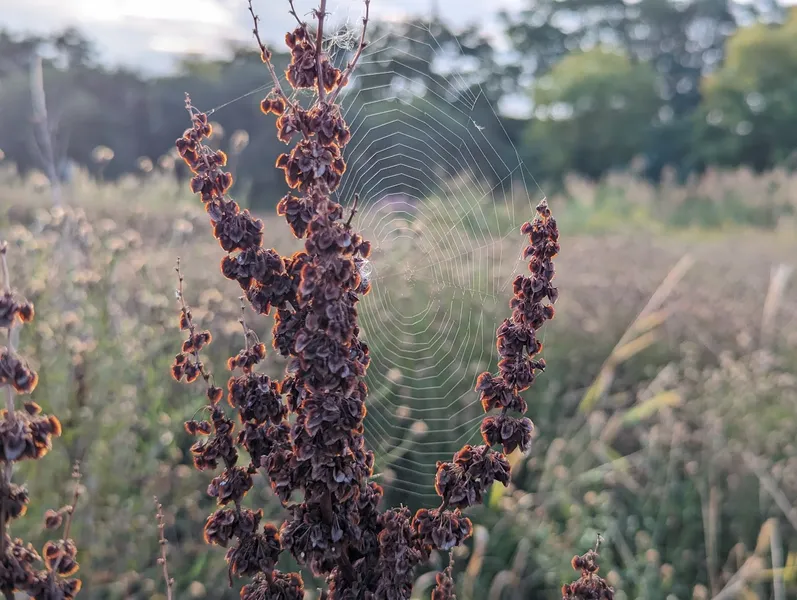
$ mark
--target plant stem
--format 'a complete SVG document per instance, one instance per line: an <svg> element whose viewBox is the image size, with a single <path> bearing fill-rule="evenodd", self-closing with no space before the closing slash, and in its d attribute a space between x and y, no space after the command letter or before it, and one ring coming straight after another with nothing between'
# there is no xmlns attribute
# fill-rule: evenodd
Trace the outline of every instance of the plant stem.
<svg viewBox="0 0 797 600"><path fill-rule="evenodd" d="M10 277L10 273L7 258L7 242L3 242L0 246L0 261L2 265L4 288L4 294L11 294ZM13 422L15 418L14 392L12 387L9 383L6 387L7 389L6 407L7 411L7 418ZM12 335L13 327L13 320L7 329L7 346L8 352L12 353L15 351L14 342Z"/></svg>
<svg viewBox="0 0 797 600"><path fill-rule="evenodd" d="M357 50L354 56L347 66L336 89L329 95L328 104L333 104L341 90L348 82L348 80L361 56L362 52L367 45L366 38L366 33L369 21L370 11L370 0L364 0L365 8L365 14L363 18L363 27L360 42Z"/></svg>
<svg viewBox="0 0 797 600"><path fill-rule="evenodd" d="M316 49L317 84L319 101L324 103L325 99L325 92L323 80L322 51L324 22L326 14L326 6L327 0L321 0L319 9L316 12L318 23L316 37Z"/></svg>
<svg viewBox="0 0 797 600"><path fill-rule="evenodd" d="M275 69L271 61L271 52L262 41L260 37L258 24L259 18L254 11L252 0L248 0L248 8L253 20L253 35L254 35L261 53L261 59L266 65L268 69L274 85L274 90L286 103L289 108L296 114L297 112L297 106L287 95L282 88ZM300 129L305 138L308 137L304 127Z"/></svg>
<svg viewBox="0 0 797 600"><path fill-rule="evenodd" d="M161 548L160 555L160 561L166 586L166 592L167 600L173 600L173 589L174 581L170 576L168 570L166 546L167 546L167 540L165 536L165 518L163 512L163 508L157 497L154 498L157 509L156 518L157 516L159 531L159 543Z"/></svg>
<svg viewBox="0 0 797 600"><path fill-rule="evenodd" d="M72 477L74 481L75 488L73 494L72 504L66 512L66 518L64 526L63 541L66 542L69 538L73 517L80 494L80 484L81 476L79 462L76 462L73 467ZM64 554L61 552L52 567L49 573L49 580L54 592L54 585L58 574L58 570L62 561Z"/></svg>
<svg viewBox="0 0 797 600"><path fill-rule="evenodd" d="M7 260L7 252L8 244L4 241L0 246L0 262L2 265L4 293L11 294L10 279L10 273ZM6 419L13 424L16 420L14 396L14 391L12 386L9 382L6 386ZM4 557L6 550L6 509L5 500L0 503L0 555ZM6 460L3 465L2 478L3 476L3 484L6 489L10 486L13 468L12 461ZM9 353L14 353L14 348L12 334L13 326L13 322L7 327L7 349ZM10 592L5 592L7 597ZM11 596L13 600L13 593Z"/></svg>
<svg viewBox="0 0 797 600"><path fill-rule="evenodd" d="M289 11L291 15L295 18L300 27L306 30L306 23L301 20L296 11L293 0L289 0L290 9Z"/></svg>
<svg viewBox="0 0 797 600"><path fill-rule="evenodd" d="M351 226L351 222L357 211L358 204L359 200L359 194L355 193L354 197L353 204L349 217L346 223L347 228Z"/></svg>

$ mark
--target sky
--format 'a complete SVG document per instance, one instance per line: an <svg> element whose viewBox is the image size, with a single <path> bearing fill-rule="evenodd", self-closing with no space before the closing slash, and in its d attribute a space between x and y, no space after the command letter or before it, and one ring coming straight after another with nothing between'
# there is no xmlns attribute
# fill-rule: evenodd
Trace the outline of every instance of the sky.
<svg viewBox="0 0 797 600"><path fill-rule="evenodd" d="M75 25L95 43L101 60L106 64L131 66L145 73L166 73L175 64L175 57L185 53L221 54L231 42L248 43L251 39L251 26L245 0L0 0L0 27L16 32L45 33ZM500 10L515 10L523 6L523 0L372 0L371 11L374 18L388 20L414 15L430 15L435 8L443 19L455 25L479 22L487 32L498 31L497 16ZM287 12L287 0L253 0L256 11L261 17L261 31L268 40L278 40L292 24L292 18ZM357 27L363 10L362 0L328 0L328 10L336 23L347 22ZM316 0L295 0L297 11L311 19L310 10L317 5Z"/></svg>

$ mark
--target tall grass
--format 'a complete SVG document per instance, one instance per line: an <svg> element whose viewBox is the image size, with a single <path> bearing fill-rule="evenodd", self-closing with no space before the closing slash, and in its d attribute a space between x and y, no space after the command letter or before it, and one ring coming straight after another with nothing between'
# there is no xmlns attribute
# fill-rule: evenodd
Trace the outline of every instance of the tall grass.
<svg viewBox="0 0 797 600"><path fill-rule="evenodd" d="M783 235L762 232L760 221L735 218L730 231L710 231L698 220L689 236L675 231L668 198L685 196L686 190L673 184L654 190L658 209L641 209L637 231L623 227L630 206L646 206L635 178L628 176L550 200L567 240L558 264L558 282L564 293L545 341L549 368L529 399L530 413L543 437L520 464L510 489L492 495L488 506L473 513L476 530L473 542L459 552L454 578L462 599L553 597L562 582L572 580L569 558L593 546L597 532L603 534L602 571L621 598L730 598L744 591L750 598L789 597L797 590L795 507L797 500L797 448L794 443L797 366L797 306L794 277L784 276L797 254L787 212L777 219ZM197 294L192 309L200 326L214 324L214 359L221 360L240 344L239 308L232 285L203 264L217 262L218 248L208 239L205 218L165 176L131 184L98 184L87 179L64 191L66 207L51 210L48 190L3 174L0 228L13 245L12 280L28 281L29 297L37 306L38 321L23 330L21 343L31 357L45 357L37 395L62 418L65 432L46 461L19 469L33 498L28 517L14 526L24 539L44 539L37 525L46 507L60 506L73 459L82 459L86 492L71 533L80 548L84 598L164 598L152 495L164 503L176 597L230 598L221 554L206 547L197 533L209 508L198 490L202 479L189 468L189 437L174 433L193 414L194 403L185 390L163 378L175 348L173 258L178 255L195 257L183 267ZM750 205L768 199L772 177L780 181L786 198L794 198L794 181L784 174L755 178L736 172L697 187L718 202L736 185ZM426 283L407 290L389 251L374 259L376 286L421 306ZM458 329L468 345L485 345L484 358L490 356L492 328L471 325ZM399 384L377 388L376 406L407 402ZM466 296L486 322L500 318L504 302L491 303ZM381 471L398 473L402 463L388 449L376 458ZM418 573L417 598L426 597L435 579ZM364 303L364 322L379 322L381 307ZM624 194L623 202L589 203L598 194ZM450 440L423 449L447 457ZM693 264L681 273L671 273L687 253ZM271 328L270 318L249 323L258 332ZM453 374L446 370L433 374L442 388ZM417 450L421 438L407 440L402 452ZM276 513L277 506L264 494L256 500ZM265 368L276 375L285 366L274 359ZM373 377L385 384L389 379L375 364ZM466 364L460 368L474 375L482 366ZM641 318L637 317L656 295L659 299ZM401 499L401 491L385 482L389 493ZM667 277L673 286L655 294ZM273 243L289 250L287 237Z"/></svg>

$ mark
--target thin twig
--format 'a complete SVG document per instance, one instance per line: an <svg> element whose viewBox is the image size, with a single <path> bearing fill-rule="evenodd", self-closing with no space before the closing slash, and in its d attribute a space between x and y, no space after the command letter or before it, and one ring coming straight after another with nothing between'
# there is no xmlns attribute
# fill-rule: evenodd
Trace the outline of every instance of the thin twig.
<svg viewBox="0 0 797 600"><path fill-rule="evenodd" d="M253 23L253 33L261 53L261 59L266 65L268 69L274 85L274 90L285 102L294 115L298 115L299 109L296 103L283 90L278 76L271 60L272 54L271 52L262 41L259 32L258 23L260 19L254 11L252 0L248 0L248 9L252 17ZM305 139L309 137L308 133L303 125L300 130Z"/></svg>
<svg viewBox="0 0 797 600"><path fill-rule="evenodd" d="M10 281L10 271L8 265L7 257L8 243L4 240L0 245L0 262L2 263L3 281L3 290L6 295L12 293ZM6 401L7 417L11 422L15 421L14 391L12 386L8 383ZM7 330L7 348L9 353L13 353L15 349L12 335L14 324L13 319Z"/></svg>
<svg viewBox="0 0 797 600"><path fill-rule="evenodd" d="M167 600L173 600L173 593L174 579L170 577L168 570L167 557L167 546L168 542L165 536L165 519L162 505L156 496L154 499L157 509L156 515L158 523L159 534L160 554L158 562L162 567L164 580L166 585L166 592Z"/></svg>
<svg viewBox="0 0 797 600"><path fill-rule="evenodd" d="M318 96L320 102L324 102L325 98L325 92L323 80L322 54L323 52L323 34L327 0L321 0L319 9L315 12L318 22L315 47L316 57L317 79Z"/></svg>
<svg viewBox="0 0 797 600"><path fill-rule="evenodd" d="M241 303L241 316L238 322L242 325L245 341L245 349L247 353L250 348L250 340L249 342L250 335L254 333L253 331L248 328L245 318L245 312L246 308L245 301L245 296L241 296L239 299Z"/></svg>
<svg viewBox="0 0 797 600"><path fill-rule="evenodd" d="M355 193L354 198L352 209L348 219L346 223L347 228L351 226L351 222L357 211L358 204L359 200L359 194Z"/></svg>
<svg viewBox="0 0 797 600"><path fill-rule="evenodd" d="M43 78L42 57L37 53L33 58L31 64L30 83L33 108L33 120L37 127L43 150L45 166L50 184L53 201L54 205L62 205L62 199L60 183L58 175L47 110Z"/></svg>
<svg viewBox="0 0 797 600"><path fill-rule="evenodd" d="M74 483L74 489L72 502L66 511L66 517L64 527L64 531L62 540L66 542L69 538L73 517L80 494L80 488L81 474L79 461L76 461L73 466L72 476ZM54 586L56 577L62 560L65 555L64 552L60 552L49 573L50 586Z"/></svg>
<svg viewBox="0 0 797 600"><path fill-rule="evenodd" d="M76 461L73 467L72 477L74 481L74 485L73 500L67 512L64 531L64 539L68 539L74 514L78 500L80 496L80 483L82 478L79 461Z"/></svg>
<svg viewBox="0 0 797 600"><path fill-rule="evenodd" d="M295 107L283 90L271 60L272 54L271 52L262 41L259 32L258 23L260 19L254 11L252 0L248 0L248 8L253 20L253 33L261 53L261 59L266 65L269 71L274 84L274 91L283 98L290 107Z"/></svg>
<svg viewBox="0 0 797 600"><path fill-rule="evenodd" d="M306 22L302 21L297 12L295 8L293 0L289 0L290 9L289 12L296 20L300 27L306 30L307 25Z"/></svg>
<svg viewBox="0 0 797 600"><path fill-rule="evenodd" d="M7 253L8 245L7 241L2 241L4 242L0 242L0 255L2 258L2 265L4 289L5 292L11 292L10 283L10 277L8 265L6 255L7 257Z"/></svg>
<svg viewBox="0 0 797 600"><path fill-rule="evenodd" d="M190 310L184 299L183 288L183 283L184 279L180 267L180 259L178 256L175 269L178 276L178 284L177 295L181 305L181 309L186 318L189 328L189 334L193 339L196 332L196 328L190 315ZM208 387L212 386L214 383L211 373L207 372L199 356L199 351L195 346L191 352L199 371Z"/></svg>
<svg viewBox="0 0 797 600"><path fill-rule="evenodd" d="M0 245L0 262L2 263L3 281L4 293L11 294L10 279L10 273L7 260L8 243L4 240ZM14 397L14 391L12 386L9 382L6 386L6 419L13 424L16 419ZM0 503L0 555L5 556L6 548L6 527L5 502ZM3 466L2 476L6 489L10 486L13 469L13 463L8 459ZM9 353L13 353L14 349L12 333L13 325L13 320L7 329L7 349ZM13 600L13 593L11 596Z"/></svg>
<svg viewBox="0 0 797 600"><path fill-rule="evenodd" d="M369 21L370 11L370 0L364 0L365 8L365 13L363 19L363 26L359 46L352 59L348 64L343 74L337 87L329 96L328 103L333 104L339 93L347 84L350 77L360 58L363 51L367 45L366 38L366 34Z"/></svg>

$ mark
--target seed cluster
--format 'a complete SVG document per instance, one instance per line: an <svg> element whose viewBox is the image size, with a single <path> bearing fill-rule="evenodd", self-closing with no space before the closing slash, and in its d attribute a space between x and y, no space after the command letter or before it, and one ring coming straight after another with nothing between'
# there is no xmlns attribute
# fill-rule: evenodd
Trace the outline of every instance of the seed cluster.
<svg viewBox="0 0 797 600"><path fill-rule="evenodd" d="M291 61L286 73L289 83L296 89L317 87L318 81L318 74L317 60L320 60L321 68L321 76L323 87L327 92L331 91L340 83L341 71L333 66L326 55L310 40L306 28L301 26L286 35L285 41L291 53ZM317 56L320 51L322 56Z"/></svg>
<svg viewBox="0 0 797 600"><path fill-rule="evenodd" d="M61 436L61 425L56 417L41 414L41 408L33 401L24 402L22 411L15 408L15 394L30 394L36 386L39 377L15 351L12 331L16 325L33 321L34 309L31 303L19 297L10 287L7 259L7 246L4 242L0 247L4 289L0 295L0 327L6 331L7 346L0 346L0 388L6 396L6 408L0 411L0 590L7 598L20 591L38 600L68 600L74 598L81 586L81 580L69 577L78 571L77 548L68 531L74 505L47 511L45 515L45 528L59 529L67 516L63 538L46 542L40 556L31 545L11 536L9 531L12 521L26 514L29 497L26 488L11 481L14 463L25 460L37 460L46 455L52 447L52 438Z"/></svg>
<svg viewBox="0 0 797 600"><path fill-rule="evenodd" d="M222 472L212 479L207 489L207 495L215 499L219 508L208 517L204 529L205 542L228 548L226 558L231 584L233 576L256 578L242 590L242 598L303 598L303 584L300 576L282 574L274 570L282 548L278 528L269 523L259 526L264 512L243 507L242 501L253 485L253 476L268 456L281 445L288 444L287 409L282 402L278 385L265 375L254 370L266 355L265 345L255 340L242 317L245 347L227 361L227 367L233 373L227 383L227 404L237 411L240 427L236 433L235 424L220 405L225 391L214 384L213 378L201 360L200 351L212 342L211 333L196 329L191 312L183 297L183 278L178 266L178 296L181 304L179 326L187 336L172 365L172 374L176 380L189 383L201 377L205 380L208 419L187 421L184 426L188 434L200 437L191 448L195 468L202 470L215 470L222 466ZM246 467L238 465L240 447L249 452L250 462ZM261 580L260 575L269 575Z"/></svg>
<svg viewBox="0 0 797 600"><path fill-rule="evenodd" d="M432 592L431 600L456 600L454 588L454 582L452 576L452 569L450 564L449 566L445 571L437 573L436 578L436 584Z"/></svg>
<svg viewBox="0 0 797 600"><path fill-rule="evenodd" d="M24 360L5 347L0 347L0 387L10 385L18 393L29 393L35 388L38 381L38 375L28 367ZM27 323L33 320L34 314L33 305L25 300L16 298L14 294L10 289L6 289L0 296L0 328L10 331L17 323Z"/></svg>
<svg viewBox="0 0 797 600"><path fill-rule="evenodd" d="M581 556L574 556L571 563L574 570L582 572L580 578L571 584L565 584L562 589L562 600L614 600L614 591L603 578L598 575L599 567L597 562L598 554L596 550L590 550Z"/></svg>

